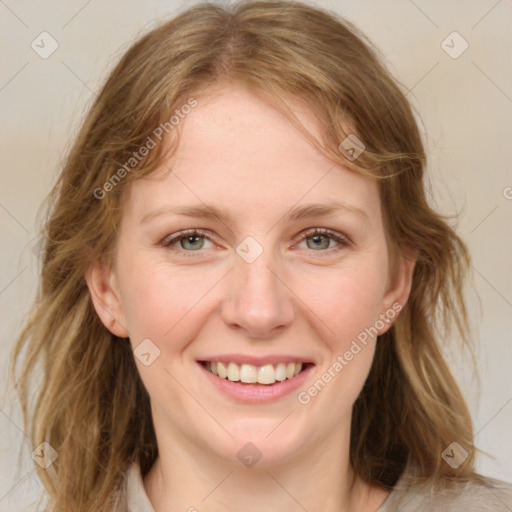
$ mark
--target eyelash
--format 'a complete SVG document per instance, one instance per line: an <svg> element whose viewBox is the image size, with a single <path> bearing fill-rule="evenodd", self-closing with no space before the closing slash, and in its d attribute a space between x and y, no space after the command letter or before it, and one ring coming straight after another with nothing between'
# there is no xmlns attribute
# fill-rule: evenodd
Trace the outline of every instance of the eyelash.
<svg viewBox="0 0 512 512"><path fill-rule="evenodd" d="M310 249L308 250L315 253L326 253L331 254L333 250L338 251L351 245L351 243L346 237L336 234L336 233L324 228L315 228L310 231L303 233L295 243L299 243L308 238L318 235L327 236L339 244L338 247L331 248L324 250L317 251ZM181 248L176 248L170 247L176 242L178 242L182 239L190 237L199 237L204 238L214 243L213 239L205 232L199 229L192 229L177 234L177 235L164 239L161 244L163 247L188 253L200 252L200 250L196 251L187 251ZM195 254L189 254L188 257L195 257Z"/></svg>

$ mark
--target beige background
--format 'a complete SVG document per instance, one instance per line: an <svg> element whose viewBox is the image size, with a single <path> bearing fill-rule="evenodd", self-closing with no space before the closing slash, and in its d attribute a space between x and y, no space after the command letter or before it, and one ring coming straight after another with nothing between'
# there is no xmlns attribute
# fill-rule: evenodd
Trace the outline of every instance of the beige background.
<svg viewBox="0 0 512 512"><path fill-rule="evenodd" d="M335 10L356 23L381 49L392 71L409 91L408 96L423 119L428 137L432 200L448 216L460 212L457 229L472 251L476 288L481 298L481 312L474 296L470 296L472 321L481 345L478 357L482 378L480 401L466 360L453 355L449 358L466 395L474 418L477 445L495 458L481 456L478 469L484 474L512 481L512 441L509 433L512 416L512 277L511 266L512 176L509 156L512 128L512 69L510 65L512 4L511 0L431 1L370 1L318 0L319 5ZM34 254L38 209L59 169L61 155L80 122L81 115L110 68L130 42L156 19L171 16L177 9L194 2L49 0L45 2L0 0L0 14L2 65L0 73L1 154L0 221L1 246L0 295L1 387L7 389L0 411L0 511L35 510L28 504L40 487L32 468L31 451L14 399L7 385L7 357L31 301L36 284L38 257ZM49 32L59 45L53 54L44 60L30 46L43 30ZM450 57L440 45L455 30L470 46L457 58ZM452 35L446 42L453 54L462 48L463 41Z"/></svg>

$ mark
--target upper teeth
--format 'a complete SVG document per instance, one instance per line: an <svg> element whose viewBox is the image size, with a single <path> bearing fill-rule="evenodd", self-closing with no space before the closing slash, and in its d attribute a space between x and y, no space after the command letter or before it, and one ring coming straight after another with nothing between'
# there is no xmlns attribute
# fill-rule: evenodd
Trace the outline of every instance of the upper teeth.
<svg viewBox="0 0 512 512"><path fill-rule="evenodd" d="M226 378L231 381L239 381L246 383L272 384L278 381L283 381L291 378L297 375L302 369L302 363L280 363L274 366L270 363L263 366L256 366L249 364L239 364L232 362L227 363L217 362L206 362L206 368L212 373L224 379Z"/></svg>

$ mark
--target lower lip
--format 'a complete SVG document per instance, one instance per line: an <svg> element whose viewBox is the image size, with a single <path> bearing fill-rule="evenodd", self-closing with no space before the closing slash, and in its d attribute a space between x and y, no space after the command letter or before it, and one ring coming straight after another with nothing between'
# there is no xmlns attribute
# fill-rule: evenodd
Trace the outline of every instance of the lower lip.
<svg viewBox="0 0 512 512"><path fill-rule="evenodd" d="M310 365L300 373L294 377L280 382L278 381L271 385L259 384L243 384L223 379L215 375L208 370L200 363L198 364L203 372L213 385L217 387L222 392L231 398L246 403L263 403L275 401L283 397L292 393L302 385L315 365Z"/></svg>

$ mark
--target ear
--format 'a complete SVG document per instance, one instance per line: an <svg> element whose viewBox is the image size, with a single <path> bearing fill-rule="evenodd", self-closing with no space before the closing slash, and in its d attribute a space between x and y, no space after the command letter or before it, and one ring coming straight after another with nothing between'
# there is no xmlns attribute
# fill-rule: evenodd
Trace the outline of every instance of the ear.
<svg viewBox="0 0 512 512"><path fill-rule="evenodd" d="M405 306L410 294L412 283L414 270L418 253L417 249L409 245L404 245L396 256L397 260L396 262L394 275L390 275L386 292L383 298L380 319L383 320L384 327L378 331L380 336L389 330L399 315L399 313Z"/></svg>
<svg viewBox="0 0 512 512"><path fill-rule="evenodd" d="M125 318L119 296L116 278L114 273L110 266L100 262L96 262L89 267L85 276L94 307L100 319L107 329L113 334L119 337L128 337L129 335L126 326Z"/></svg>

